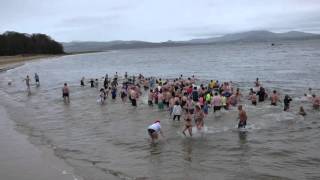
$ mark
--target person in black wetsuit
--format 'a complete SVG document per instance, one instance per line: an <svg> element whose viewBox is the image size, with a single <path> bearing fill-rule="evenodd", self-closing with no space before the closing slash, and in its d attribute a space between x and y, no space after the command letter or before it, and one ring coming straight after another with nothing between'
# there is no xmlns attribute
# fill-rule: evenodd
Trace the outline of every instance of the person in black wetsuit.
<svg viewBox="0 0 320 180"><path fill-rule="evenodd" d="M91 88L94 88L94 80L92 78L90 81Z"/></svg>
<svg viewBox="0 0 320 180"><path fill-rule="evenodd" d="M192 93L192 97L193 101L198 102L199 97L199 93L196 86L195 88L194 86Z"/></svg>
<svg viewBox="0 0 320 180"><path fill-rule="evenodd" d="M284 111L288 111L290 106L290 102L292 101L291 97L288 96L290 95L285 95L284 102Z"/></svg>
<svg viewBox="0 0 320 180"><path fill-rule="evenodd" d="M82 87L85 86L85 81L84 83L85 78L83 76L80 82L80 84Z"/></svg>
<svg viewBox="0 0 320 180"><path fill-rule="evenodd" d="M258 97L259 102L263 102L265 100L266 94L265 89L262 87L260 87L260 89L257 93L257 94L259 98Z"/></svg>

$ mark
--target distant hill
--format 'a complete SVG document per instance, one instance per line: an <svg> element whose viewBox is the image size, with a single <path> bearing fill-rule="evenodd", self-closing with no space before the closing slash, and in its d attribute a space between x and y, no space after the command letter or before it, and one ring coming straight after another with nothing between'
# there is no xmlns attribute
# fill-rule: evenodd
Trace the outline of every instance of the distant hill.
<svg viewBox="0 0 320 180"><path fill-rule="evenodd" d="M202 44L206 44L226 42L269 42L287 40L315 39L320 39L320 35L318 34L307 33L296 31L292 31L284 33L275 33L268 31L248 31L248 32L229 34L219 37L210 38L202 39L194 39L187 41L170 41L158 43L147 42L143 41L121 41L99 42L75 42L61 43L64 47L65 52L83 52L102 51L122 49L147 48L158 47L167 47L182 46Z"/></svg>
<svg viewBox="0 0 320 180"><path fill-rule="evenodd" d="M320 34L315 34L296 31L292 31L284 33L275 33L268 31L249 31L247 32L231 34L228 34L221 37L208 38L202 39L194 39L186 42L195 44L202 43L207 43L226 42L230 42L241 41L245 42L268 41L272 41L296 39L305 39L316 38L320 38Z"/></svg>
<svg viewBox="0 0 320 180"><path fill-rule="evenodd" d="M128 49L145 48L158 47L167 47L180 46L186 44L184 43L178 43L169 41L167 42L156 43L140 41L120 41L100 42L87 42L83 41L85 42L74 42L62 43L63 47L64 45L64 50L69 53L80 52L84 52L105 51L109 50Z"/></svg>

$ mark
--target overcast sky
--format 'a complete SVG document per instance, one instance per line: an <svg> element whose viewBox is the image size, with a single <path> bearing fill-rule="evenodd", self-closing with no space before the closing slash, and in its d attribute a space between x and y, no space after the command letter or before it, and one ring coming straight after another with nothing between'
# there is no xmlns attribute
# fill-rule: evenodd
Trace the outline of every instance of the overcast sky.
<svg viewBox="0 0 320 180"><path fill-rule="evenodd" d="M320 0L1 0L0 7L0 33L9 30L30 33L44 33L59 41L71 41L75 40L88 41L133 40L159 41L174 40L181 40L219 36L229 33L240 32L251 30L269 30L277 32L296 30L310 32L320 33Z"/></svg>

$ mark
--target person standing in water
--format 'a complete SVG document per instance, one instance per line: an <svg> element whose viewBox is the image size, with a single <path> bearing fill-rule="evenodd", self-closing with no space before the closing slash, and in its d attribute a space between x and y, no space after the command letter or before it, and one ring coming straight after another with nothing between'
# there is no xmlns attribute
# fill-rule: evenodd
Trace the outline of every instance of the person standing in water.
<svg viewBox="0 0 320 180"><path fill-rule="evenodd" d="M319 110L320 106L320 97L317 97L314 93L312 96L312 101L313 109L318 110Z"/></svg>
<svg viewBox="0 0 320 180"><path fill-rule="evenodd" d="M35 76L34 79L35 77L36 86L39 87L40 85L39 75L36 73L35 72Z"/></svg>
<svg viewBox="0 0 320 180"><path fill-rule="evenodd" d="M203 128L204 124L204 115L203 111L202 111L200 106L198 105L196 105L195 110L195 116L194 114L195 122L196 126L198 130L201 130Z"/></svg>
<svg viewBox="0 0 320 180"><path fill-rule="evenodd" d="M159 110L163 110L164 108L164 98L163 93L161 88L158 95L158 108Z"/></svg>
<svg viewBox="0 0 320 180"><path fill-rule="evenodd" d="M273 106L277 106L277 102L280 101L279 97L276 90L274 90L273 93L270 98L271 102L272 107Z"/></svg>
<svg viewBox="0 0 320 180"><path fill-rule="evenodd" d="M175 120L177 116L178 121L180 121L180 117L182 112L182 109L179 103L180 102L175 102L175 105L173 107L173 120Z"/></svg>
<svg viewBox="0 0 320 180"><path fill-rule="evenodd" d="M263 102L265 100L266 94L265 89L262 87L260 87L260 89L257 93L259 101L259 102Z"/></svg>
<svg viewBox="0 0 320 180"><path fill-rule="evenodd" d="M81 87L84 87L85 85L84 80L85 82L85 78L83 76L80 82Z"/></svg>
<svg viewBox="0 0 320 180"><path fill-rule="evenodd" d="M64 82L64 87L62 89L62 95L65 103L68 102L69 103L70 102L69 95L69 89L66 82L65 84Z"/></svg>
<svg viewBox="0 0 320 180"><path fill-rule="evenodd" d="M30 81L31 81L29 76L28 74L26 78L25 79L28 93L29 91L29 94L31 90L30 89Z"/></svg>
<svg viewBox="0 0 320 180"><path fill-rule="evenodd" d="M94 80L92 78L90 81L91 88L94 88Z"/></svg>
<svg viewBox="0 0 320 180"><path fill-rule="evenodd" d="M255 87L259 87L260 85L259 78L256 78L255 85Z"/></svg>
<svg viewBox="0 0 320 180"><path fill-rule="evenodd" d="M109 84L109 82L107 78L105 78L103 84L104 88L107 89ZM106 77L107 77L107 76L106 75Z"/></svg>
<svg viewBox="0 0 320 180"><path fill-rule="evenodd" d="M238 128L245 128L246 126L247 119L247 115L245 111L243 109L242 105L239 105L238 107L239 115L239 119Z"/></svg>
<svg viewBox="0 0 320 180"><path fill-rule="evenodd" d="M160 121L158 120L156 121L147 128L148 133L151 138L153 144L158 138L159 134L160 133L162 137L164 137L163 133L161 129Z"/></svg>
<svg viewBox="0 0 320 180"><path fill-rule="evenodd" d="M138 93L135 89L131 89L130 94L132 106L136 107L137 105Z"/></svg>
<svg viewBox="0 0 320 180"><path fill-rule="evenodd" d="M293 100L288 96L290 95L285 95L284 102L284 111L288 111L290 107L290 102Z"/></svg>
<svg viewBox="0 0 320 180"><path fill-rule="evenodd" d="M188 130L190 136L192 137L192 116L190 112L187 112L184 119L185 121L185 127L183 131L182 132L186 137L185 131Z"/></svg>
<svg viewBox="0 0 320 180"><path fill-rule="evenodd" d="M95 83L94 85L97 89L99 86L99 80L97 79L95 79L95 80L94 84Z"/></svg>
<svg viewBox="0 0 320 180"><path fill-rule="evenodd" d="M123 86L120 93L121 95L122 102L125 103L126 102L127 92L126 88L127 87Z"/></svg>
<svg viewBox="0 0 320 180"><path fill-rule="evenodd" d="M221 107L221 96L216 92L212 100L213 110L214 114L216 111L220 111Z"/></svg>
<svg viewBox="0 0 320 180"><path fill-rule="evenodd" d="M304 106L300 106L299 115L304 116L306 116L307 115L303 107Z"/></svg>
<svg viewBox="0 0 320 180"><path fill-rule="evenodd" d="M153 106L153 98L154 94L152 89L150 89L148 96L148 104L149 106Z"/></svg>
<svg viewBox="0 0 320 180"><path fill-rule="evenodd" d="M192 95L192 99L194 102L198 102L199 98L199 93L196 86L193 88Z"/></svg>
<svg viewBox="0 0 320 180"><path fill-rule="evenodd" d="M116 87L112 87L111 92L112 99L115 100L117 95L117 88Z"/></svg>
<svg viewBox="0 0 320 180"><path fill-rule="evenodd" d="M106 97L105 91L102 87L100 90L99 99L100 103L103 104L104 104Z"/></svg>
<svg viewBox="0 0 320 180"><path fill-rule="evenodd" d="M256 106L257 104L257 97L255 92L253 92L250 96L250 98L252 105Z"/></svg>

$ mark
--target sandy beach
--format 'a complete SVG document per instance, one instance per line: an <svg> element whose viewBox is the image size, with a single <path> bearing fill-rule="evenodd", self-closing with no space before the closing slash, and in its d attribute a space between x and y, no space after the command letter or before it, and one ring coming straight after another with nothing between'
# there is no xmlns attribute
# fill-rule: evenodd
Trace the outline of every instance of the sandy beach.
<svg viewBox="0 0 320 180"><path fill-rule="evenodd" d="M0 106L0 112L1 116L0 121L0 163L0 173L1 179L7 180L11 179L20 180L18 179L31 180L74 180L79 179L72 173L74 169L69 166L61 159L57 158L54 154L52 150L46 147L35 146L30 143L27 136L20 133L15 130L15 123L9 119L5 110L3 106Z"/></svg>
<svg viewBox="0 0 320 180"><path fill-rule="evenodd" d="M45 58L48 58L60 56L61 55L17 55L15 56L0 56L0 72L3 71L5 71L9 69L15 68L15 67L23 65L25 62L37 60Z"/></svg>

